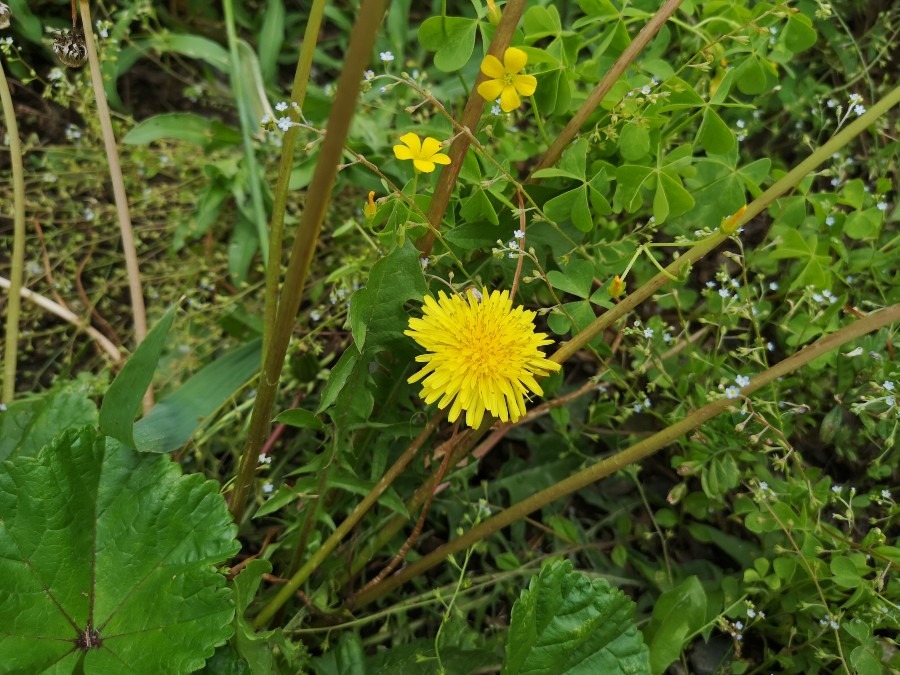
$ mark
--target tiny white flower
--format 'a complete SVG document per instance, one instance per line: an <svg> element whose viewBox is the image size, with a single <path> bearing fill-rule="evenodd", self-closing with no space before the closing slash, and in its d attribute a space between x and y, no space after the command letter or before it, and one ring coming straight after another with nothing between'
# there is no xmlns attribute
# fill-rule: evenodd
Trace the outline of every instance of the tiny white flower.
<svg viewBox="0 0 900 675"><path fill-rule="evenodd" d="M833 492L837 494L841 492L842 491L842 487L839 485L835 485L831 487L832 491Z"/></svg>
<svg viewBox="0 0 900 675"><path fill-rule="evenodd" d="M833 620L832 619L829 623L830 627L835 630L838 630L840 627L839 623Z"/></svg>
<svg viewBox="0 0 900 675"><path fill-rule="evenodd" d="M849 102L850 104L854 104L862 101L862 97L860 94L856 93L851 93L849 96Z"/></svg>
<svg viewBox="0 0 900 675"><path fill-rule="evenodd" d="M885 398L885 402L889 407L893 408L895 405L895 400L894 396L889 396Z"/></svg>
<svg viewBox="0 0 900 675"><path fill-rule="evenodd" d="M768 341L766 347L769 352L776 350L775 349L775 345L770 341L769 343Z"/></svg>
<svg viewBox="0 0 900 675"><path fill-rule="evenodd" d="M737 621L735 624L735 628L738 630L742 630L744 626L744 625L741 621Z"/></svg>
<svg viewBox="0 0 900 675"><path fill-rule="evenodd" d="M835 187L839 185L840 184L840 180L837 178L832 178L830 182L831 185Z"/></svg>
<svg viewBox="0 0 900 675"><path fill-rule="evenodd" d="M886 499L890 499L891 498L891 494L889 490L887 489L883 489L880 494L882 498Z"/></svg>
<svg viewBox="0 0 900 675"><path fill-rule="evenodd" d="M384 62L392 62L395 58L391 51L384 51L379 54L380 59Z"/></svg>
<svg viewBox="0 0 900 675"><path fill-rule="evenodd" d="M425 268L426 269L429 263L429 259L428 257L424 257L420 259L420 265L424 271Z"/></svg>
<svg viewBox="0 0 900 675"><path fill-rule="evenodd" d="M725 389L725 394L728 399L735 399L739 397L740 391L736 386L730 386Z"/></svg>
<svg viewBox="0 0 900 675"><path fill-rule="evenodd" d="M492 106L490 111L492 115L497 116L501 115L502 111L499 105L496 104L492 105Z"/></svg>
<svg viewBox="0 0 900 675"><path fill-rule="evenodd" d="M887 211L888 207L888 203L886 201L882 200L877 203L876 206L879 210L883 211Z"/></svg>
<svg viewBox="0 0 900 675"><path fill-rule="evenodd" d="M644 329L643 333L644 337L648 339L652 338L654 334L654 330L653 329L648 327Z"/></svg>
<svg viewBox="0 0 900 675"><path fill-rule="evenodd" d="M750 384L750 377L742 375L738 375L735 380L739 387L744 387Z"/></svg>
<svg viewBox="0 0 900 675"><path fill-rule="evenodd" d="M770 282L769 285L770 290L775 291L777 291L780 285L776 282Z"/></svg>
<svg viewBox="0 0 900 675"><path fill-rule="evenodd" d="M283 131L288 131L293 124L289 116L284 116L278 119L277 126Z"/></svg>
<svg viewBox="0 0 900 675"><path fill-rule="evenodd" d="M646 409L650 409L652 407L652 403L649 397L646 397L643 404Z"/></svg>
<svg viewBox="0 0 900 675"><path fill-rule="evenodd" d="M516 240L520 240L524 238L525 234L524 230L518 229L514 231L514 236Z"/></svg>
<svg viewBox="0 0 900 675"><path fill-rule="evenodd" d="M825 220L825 224L830 227L834 225L836 219L832 216L827 216Z"/></svg>
<svg viewBox="0 0 900 675"><path fill-rule="evenodd" d="M373 70L367 70L364 72L364 76L365 80L370 81L375 77L375 74Z"/></svg>
<svg viewBox="0 0 900 675"><path fill-rule="evenodd" d="M837 103L833 98L829 98L826 102L827 107L830 108L834 108L837 104Z"/></svg>
<svg viewBox="0 0 900 675"><path fill-rule="evenodd" d="M672 341L673 337L670 333L667 332L663 334L663 338L664 342L668 344Z"/></svg>
<svg viewBox="0 0 900 675"><path fill-rule="evenodd" d="M310 318L313 322L317 322L320 321L321 317L321 313L317 310L312 310L310 313Z"/></svg>
<svg viewBox="0 0 900 675"><path fill-rule="evenodd" d="M53 67L48 75L48 79L50 82L62 79L64 76L62 70L59 68Z"/></svg>
<svg viewBox="0 0 900 675"><path fill-rule="evenodd" d="M284 101L279 101L275 106L275 110L279 111L280 112L284 111L288 109L288 104Z"/></svg>
<svg viewBox="0 0 900 675"><path fill-rule="evenodd" d="M636 403L633 407L633 412L636 413L641 413L643 409L641 405Z"/></svg>
<svg viewBox="0 0 900 675"><path fill-rule="evenodd" d="M816 292L812 294L812 299L819 303L823 303L824 299L822 295Z"/></svg>
<svg viewBox="0 0 900 675"><path fill-rule="evenodd" d="M94 219L95 215L93 211L89 208L85 208L83 212L83 217L85 220L90 221Z"/></svg>
<svg viewBox="0 0 900 675"><path fill-rule="evenodd" d="M649 95L651 92L651 87L648 85L646 85L641 88L641 93L645 95Z"/></svg>
<svg viewBox="0 0 900 675"><path fill-rule="evenodd" d="M262 126L267 124L273 119L267 114L269 113L265 113L262 117L260 121L260 125Z"/></svg>
<svg viewBox="0 0 900 675"><path fill-rule="evenodd" d="M272 463L272 458L269 456L265 454L259 454L258 459L259 464L264 465L268 465Z"/></svg>
<svg viewBox="0 0 900 675"><path fill-rule="evenodd" d="M272 482L271 481L267 481L262 485L262 489L265 494L271 494L274 490L274 486Z"/></svg>
<svg viewBox="0 0 900 675"><path fill-rule="evenodd" d="M746 125L745 121L742 119L740 119L736 121L736 125L738 129L744 129Z"/></svg>
<svg viewBox="0 0 900 675"><path fill-rule="evenodd" d="M752 618L756 617L756 611L752 608L748 608L747 610L747 614L748 618L752 619Z"/></svg>
<svg viewBox="0 0 900 675"><path fill-rule="evenodd" d="M885 389L892 392L895 390L895 385L894 381L886 380L882 385L884 389Z"/></svg>
<svg viewBox="0 0 900 675"><path fill-rule="evenodd" d="M707 281L705 285L706 285L707 288L715 288L716 286L716 282L714 281Z"/></svg>
<svg viewBox="0 0 900 675"><path fill-rule="evenodd" d="M858 116L865 114L866 110L866 108L862 105L857 104L859 105L855 105L853 109L854 113Z"/></svg>
<svg viewBox="0 0 900 675"><path fill-rule="evenodd" d="M719 289L718 294L723 298L729 298L731 294L729 290L724 288L720 288L722 289Z"/></svg>
<svg viewBox="0 0 900 675"><path fill-rule="evenodd" d="M740 282L736 279L731 279L730 282L732 287L735 288L740 288Z"/></svg>

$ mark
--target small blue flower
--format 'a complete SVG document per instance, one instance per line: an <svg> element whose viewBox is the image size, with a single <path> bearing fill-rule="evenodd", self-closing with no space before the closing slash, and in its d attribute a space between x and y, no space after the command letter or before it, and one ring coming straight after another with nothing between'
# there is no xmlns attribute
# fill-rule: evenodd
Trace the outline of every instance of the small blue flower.
<svg viewBox="0 0 900 675"><path fill-rule="evenodd" d="M385 52L380 52L379 56L382 61L386 63L394 61L395 58L391 51L383 51Z"/></svg>
<svg viewBox="0 0 900 675"><path fill-rule="evenodd" d="M882 385L884 389L885 389L889 391L894 391L895 389L895 385L894 381L886 380Z"/></svg>
<svg viewBox="0 0 900 675"><path fill-rule="evenodd" d="M740 389L734 386L730 386L725 389L725 394L728 399L735 399L739 397L740 393Z"/></svg>
<svg viewBox="0 0 900 675"><path fill-rule="evenodd" d="M735 381L739 387L744 387L750 384L750 377L742 375L738 375Z"/></svg>
<svg viewBox="0 0 900 675"><path fill-rule="evenodd" d="M643 333L644 337L648 339L652 338L654 334L654 330L653 329L648 327L644 329Z"/></svg>

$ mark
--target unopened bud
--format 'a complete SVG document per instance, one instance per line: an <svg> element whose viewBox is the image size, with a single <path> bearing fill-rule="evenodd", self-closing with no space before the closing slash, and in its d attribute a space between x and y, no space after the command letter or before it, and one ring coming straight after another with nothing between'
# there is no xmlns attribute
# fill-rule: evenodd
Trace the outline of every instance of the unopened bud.
<svg viewBox="0 0 900 675"><path fill-rule="evenodd" d="M368 199L366 204L363 210L365 216L368 221L370 221L376 216L377 206L374 199L375 193L373 190L368 193Z"/></svg>
<svg viewBox="0 0 900 675"><path fill-rule="evenodd" d="M626 287L626 283L620 276L616 275L610 283L608 288L610 297L617 297L623 294Z"/></svg>
<svg viewBox="0 0 900 675"><path fill-rule="evenodd" d="M493 0L486 0L488 8L487 17L489 21L493 26L497 26L499 23L502 15L502 11L498 8Z"/></svg>

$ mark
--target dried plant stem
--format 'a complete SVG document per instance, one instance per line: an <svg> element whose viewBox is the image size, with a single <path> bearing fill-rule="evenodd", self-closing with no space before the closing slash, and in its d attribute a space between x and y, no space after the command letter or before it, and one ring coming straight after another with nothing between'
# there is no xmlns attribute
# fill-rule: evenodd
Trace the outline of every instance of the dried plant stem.
<svg viewBox="0 0 900 675"><path fill-rule="evenodd" d="M641 30L632 42L625 49L611 68L590 94L547 150L532 172L555 165L562 153L611 89L628 67L682 3L684 0L667 0L663 5Z"/></svg>
<svg viewBox="0 0 900 675"><path fill-rule="evenodd" d="M278 385L292 331L302 299L306 279L330 199L343 151L343 147L356 107L364 71L369 62L377 33L386 10L387 0L362 0L347 51L314 175L308 190L308 198L294 243L283 287L279 297L274 328L271 332L250 423L247 442L241 458L230 506L232 514L239 525L242 521L258 455L267 434Z"/></svg>
<svg viewBox="0 0 900 675"><path fill-rule="evenodd" d="M111 118L104 87L93 29L88 0L80 0L79 6L89 63L93 90L110 173L128 279L134 327L135 343L140 345L147 333L146 314L138 260L127 198ZM148 390L144 400L144 411L148 411L153 403L152 390Z"/></svg>
<svg viewBox="0 0 900 675"><path fill-rule="evenodd" d="M3 384L0 400L7 403L13 400L15 392L20 309L21 309L20 292L22 285L24 266L25 238L25 200L24 171L22 159L22 149L11 95L2 61L0 61L0 96L7 133L12 169L14 194L13 207L14 211L13 218L14 225L9 294L5 330L5 340L3 374Z"/></svg>
<svg viewBox="0 0 900 675"><path fill-rule="evenodd" d="M470 143L469 135L456 136L448 152L452 163L443 167L428 210L428 221L433 227L416 243L423 256L428 256L433 246L436 232L440 227ZM526 4L525 0L510 0L503 9L502 17L489 47L488 53L502 59L502 55L507 48L524 10ZM475 129L482 115L485 101L477 91L477 86L486 77L480 73L464 108L460 122L461 127L468 129Z"/></svg>
<svg viewBox="0 0 900 675"><path fill-rule="evenodd" d="M121 363L122 357L117 347L105 336L84 320L65 307L44 296L23 287L19 289L19 296L34 303L82 330L97 342L104 351L110 356L114 363ZM10 280L0 277L0 287L9 290L12 295L12 284ZM12 400L4 398L4 400Z"/></svg>

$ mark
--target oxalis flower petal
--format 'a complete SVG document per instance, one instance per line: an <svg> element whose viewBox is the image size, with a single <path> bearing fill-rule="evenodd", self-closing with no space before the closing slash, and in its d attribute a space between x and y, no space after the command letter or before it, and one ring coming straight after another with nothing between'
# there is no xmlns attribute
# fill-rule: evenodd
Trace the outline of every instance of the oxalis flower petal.
<svg viewBox="0 0 900 675"><path fill-rule="evenodd" d="M396 157L401 160L412 160L416 169L422 172L429 173L434 171L436 164L446 165L452 163L449 156L439 152L442 146L437 139L430 137L421 138L416 134L411 132L401 136L400 141L404 144L392 146Z"/></svg>
<svg viewBox="0 0 900 675"><path fill-rule="evenodd" d="M535 379L560 369L560 365L547 359L538 348L550 343L545 334L535 332L534 321L535 313L520 307L513 308L508 291L488 293L484 288L480 297L472 290L464 297L457 295L450 297L440 291L437 301L426 296L422 318L411 318L406 334L428 351L415 360L426 365L408 379L410 383L421 381L420 397L428 403L436 403L443 410L450 404L448 419L453 422L465 411L467 425L477 429L487 414L505 421L518 421L525 413L525 398L529 393L540 394L542 390Z"/></svg>

